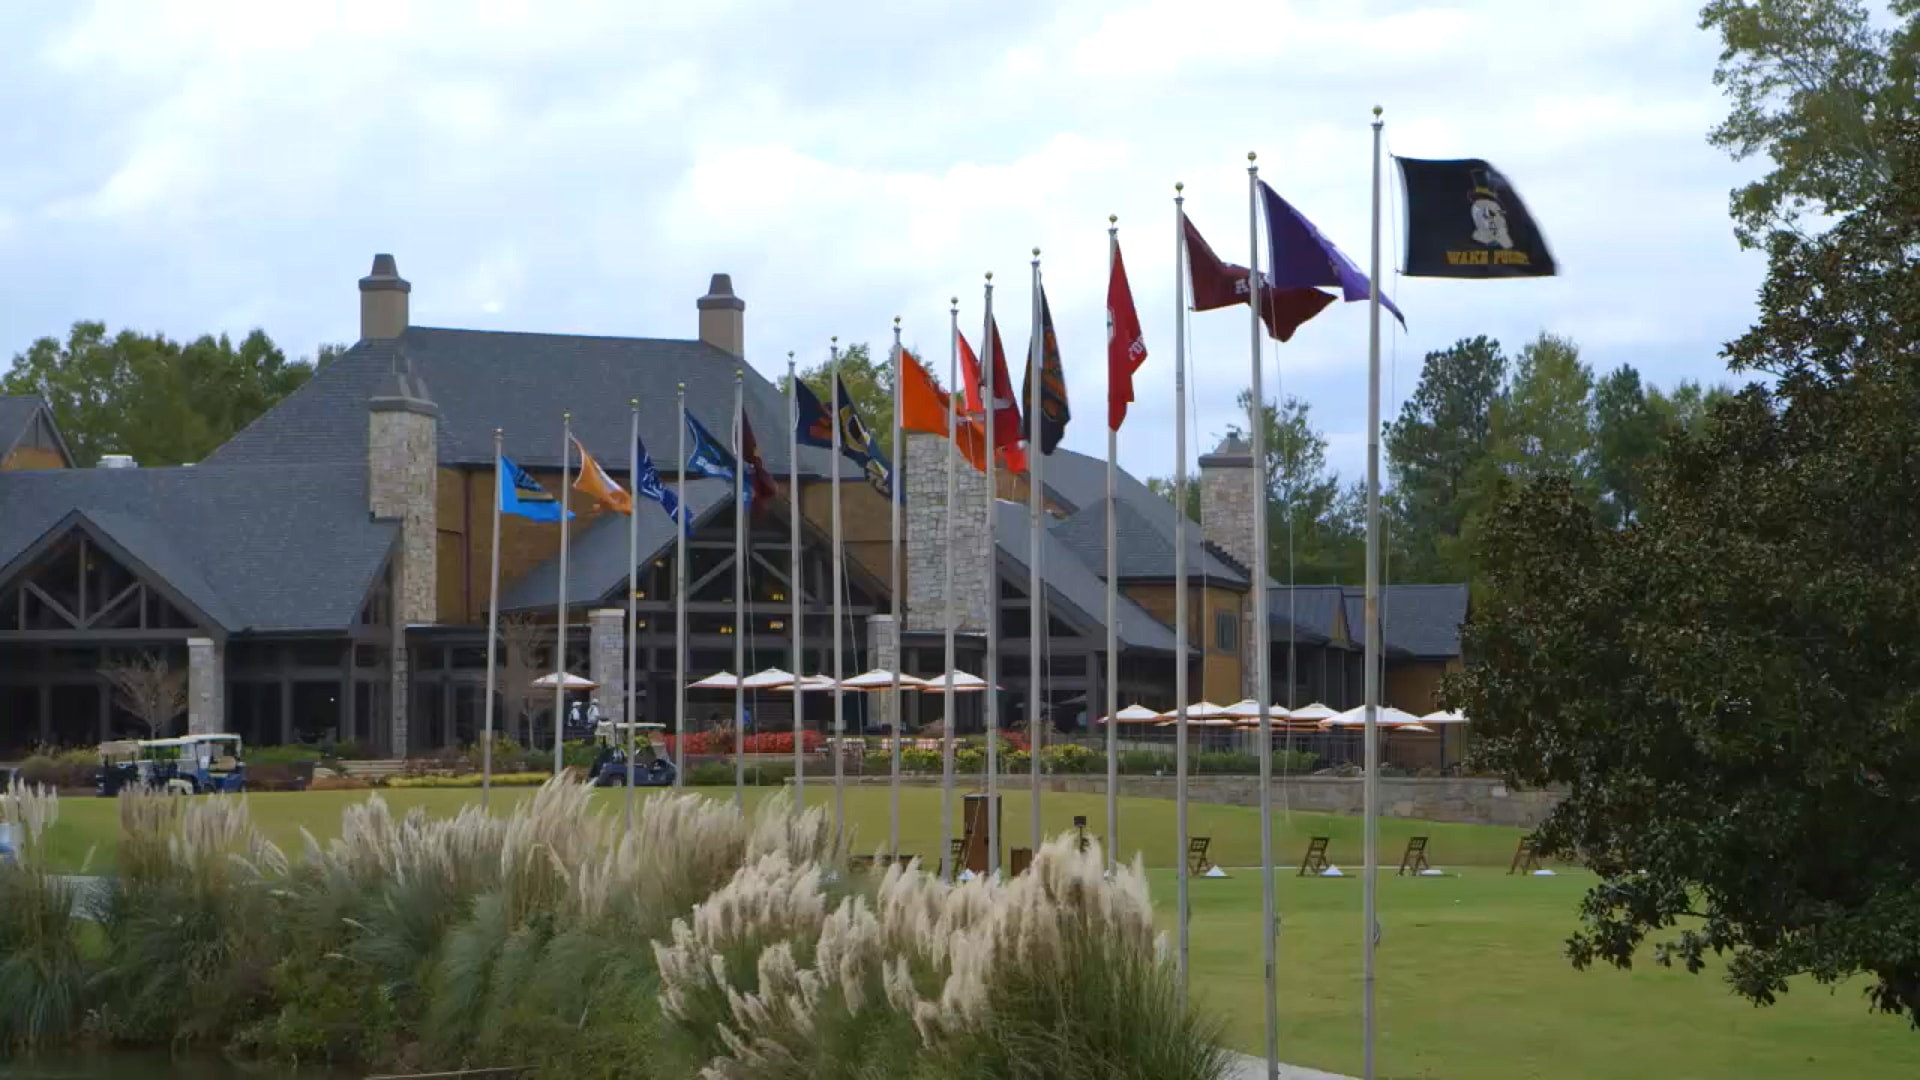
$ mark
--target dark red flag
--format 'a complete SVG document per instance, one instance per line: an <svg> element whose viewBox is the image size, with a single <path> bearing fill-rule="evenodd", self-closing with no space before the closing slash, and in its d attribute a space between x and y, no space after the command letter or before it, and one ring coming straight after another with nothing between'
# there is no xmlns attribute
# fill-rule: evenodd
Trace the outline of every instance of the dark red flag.
<svg viewBox="0 0 1920 1080"><path fill-rule="evenodd" d="M1107 301L1109 378L1108 385L1110 430L1117 431L1124 421L1129 403L1134 400L1132 377L1148 356L1117 239L1112 244L1110 277Z"/></svg>
<svg viewBox="0 0 1920 1080"><path fill-rule="evenodd" d="M751 506L768 506L777 493L774 481L762 461L750 423L742 415L742 454L748 467L748 481L751 491Z"/></svg>
<svg viewBox="0 0 1920 1080"><path fill-rule="evenodd" d="M1026 472L1027 460L1023 443L1021 413L1015 397L1005 352L995 319L991 324L991 349L993 368L993 421L991 427L995 447L1011 469L1016 472Z"/></svg>
<svg viewBox="0 0 1920 1080"><path fill-rule="evenodd" d="M1189 219L1182 216L1194 310L1203 312L1247 303L1248 268L1223 262L1213 251ZM1335 296L1314 288L1278 288L1264 284L1261 289L1262 318L1272 337L1283 342L1289 341L1298 328L1335 301Z"/></svg>

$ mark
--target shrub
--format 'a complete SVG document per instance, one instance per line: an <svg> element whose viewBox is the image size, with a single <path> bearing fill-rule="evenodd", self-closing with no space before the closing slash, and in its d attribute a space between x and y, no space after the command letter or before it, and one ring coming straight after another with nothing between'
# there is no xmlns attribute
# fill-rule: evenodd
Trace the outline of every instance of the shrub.
<svg viewBox="0 0 1920 1080"><path fill-rule="evenodd" d="M1104 755L1097 755L1087 747L1072 743L1047 746L1042 752L1042 764L1044 771L1051 773L1082 774L1104 769Z"/></svg>
<svg viewBox="0 0 1920 1080"><path fill-rule="evenodd" d="M1118 755L1118 768L1121 773L1127 775L1152 775L1163 770L1170 773L1174 770L1173 754L1150 750L1121 750Z"/></svg>
<svg viewBox="0 0 1920 1080"><path fill-rule="evenodd" d="M1259 758L1257 754L1235 751L1210 751L1191 755L1189 761L1190 770L1193 774L1208 775L1256 775L1259 768ZM1168 764L1171 769L1175 763L1170 759Z"/></svg>
<svg viewBox="0 0 1920 1080"><path fill-rule="evenodd" d="M374 785L366 779L348 776L333 775L334 776L317 777L309 782L307 791L371 790Z"/></svg>
<svg viewBox="0 0 1920 1080"><path fill-rule="evenodd" d="M244 758L248 765L288 765L302 763L319 763L324 756L321 747L295 744L249 746L244 748Z"/></svg>
<svg viewBox="0 0 1920 1080"><path fill-rule="evenodd" d="M729 786L734 784L735 772L733 765L727 762L708 761L691 765L687 770L685 783L694 786Z"/></svg>
<svg viewBox="0 0 1920 1080"><path fill-rule="evenodd" d="M96 784L101 761L96 749L73 749L57 750L50 747L40 747L18 767L18 777L27 784L63 790L93 788Z"/></svg>
<svg viewBox="0 0 1920 1080"><path fill-rule="evenodd" d="M469 789L482 787L484 776L480 773L468 773L455 776L441 775L400 776L389 779L385 786L396 789L445 788L462 788ZM492 777L492 786L539 786L552 778L551 772L525 772L494 773Z"/></svg>
<svg viewBox="0 0 1920 1080"><path fill-rule="evenodd" d="M1025 774L1029 772L1031 756L1026 750L1014 750L1000 753L999 764L1001 772L1007 774Z"/></svg>
<svg viewBox="0 0 1920 1080"><path fill-rule="evenodd" d="M1274 751L1272 768L1275 776L1282 775L1290 776L1310 774L1318 760L1317 755L1312 751L1301 749L1285 750Z"/></svg>
<svg viewBox="0 0 1920 1080"><path fill-rule="evenodd" d="M915 747L902 749L902 769L910 773L927 774L940 774L943 769L943 751L921 749Z"/></svg>

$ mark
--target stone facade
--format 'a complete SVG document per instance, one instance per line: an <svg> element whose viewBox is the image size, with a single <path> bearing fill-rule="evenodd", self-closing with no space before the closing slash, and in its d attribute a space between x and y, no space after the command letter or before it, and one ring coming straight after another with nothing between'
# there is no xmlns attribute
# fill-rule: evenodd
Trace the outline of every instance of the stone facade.
<svg viewBox="0 0 1920 1080"><path fill-rule="evenodd" d="M188 639L188 734L222 733L225 728L223 651L219 643L209 638L195 637Z"/></svg>
<svg viewBox="0 0 1920 1080"><path fill-rule="evenodd" d="M903 513L907 575L907 630L934 633L945 629L945 567L951 562L959 632L982 633L986 630L990 583L986 569L986 484L984 475L960 458L955 467L955 518L951 545L947 535L947 480L948 440L936 434L905 432L906 451L904 468L905 502Z"/></svg>
<svg viewBox="0 0 1920 1080"><path fill-rule="evenodd" d="M734 294L729 273L716 273L711 278L709 292L697 301L699 316L699 340L737 357L744 356L744 301Z"/></svg>
<svg viewBox="0 0 1920 1080"><path fill-rule="evenodd" d="M1200 457L1201 516L1204 539L1252 571L1254 550L1253 533L1261 501L1250 445L1231 434L1211 453ZM1243 616L1240 637L1241 697L1256 697L1257 679L1253 605L1250 599ZM1283 673L1275 685L1285 682Z"/></svg>
<svg viewBox="0 0 1920 1080"><path fill-rule="evenodd" d="M624 627L626 614L625 609L597 609L589 612L590 634L590 679L599 685L593 696L599 705L601 720L608 722L625 722L626 664Z"/></svg>
<svg viewBox="0 0 1920 1080"><path fill-rule="evenodd" d="M374 518L399 520L402 532L392 565L391 696L390 750L399 757L408 751L410 693L408 683L407 626L435 623L437 615L437 411L423 383L414 376L403 360L369 402L368 467L369 511Z"/></svg>
<svg viewBox="0 0 1920 1080"><path fill-rule="evenodd" d="M867 645L872 669L891 671L895 669L899 656L899 638L894 617L884 614L874 614L867 618ZM895 717L895 697L890 691L872 692L869 701L869 715L872 725L882 730L891 730Z"/></svg>

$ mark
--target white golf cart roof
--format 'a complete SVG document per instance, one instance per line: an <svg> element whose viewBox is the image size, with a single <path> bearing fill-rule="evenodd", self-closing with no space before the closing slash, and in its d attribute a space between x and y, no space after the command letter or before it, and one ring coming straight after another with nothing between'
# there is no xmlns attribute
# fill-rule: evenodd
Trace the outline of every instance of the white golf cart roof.
<svg viewBox="0 0 1920 1080"><path fill-rule="evenodd" d="M597 732L634 730L645 731L655 730L662 731L666 730L666 724L658 722L619 722L601 721L596 728Z"/></svg>
<svg viewBox="0 0 1920 1080"><path fill-rule="evenodd" d="M136 745L149 748L170 747L184 747L213 742L241 742L241 737L236 734L221 733L219 734L202 734L141 741Z"/></svg>

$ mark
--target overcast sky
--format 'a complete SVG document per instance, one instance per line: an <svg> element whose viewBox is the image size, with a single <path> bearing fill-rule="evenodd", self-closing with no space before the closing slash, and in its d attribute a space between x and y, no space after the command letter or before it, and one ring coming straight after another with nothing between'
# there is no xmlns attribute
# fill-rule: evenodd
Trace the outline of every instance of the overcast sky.
<svg viewBox="0 0 1920 1080"><path fill-rule="evenodd" d="M1598 371L1631 362L1655 383L1724 378L1718 347L1749 323L1764 259L1737 249L1726 214L1727 189L1749 175L1703 141L1725 107L1711 83L1717 42L1697 28L1694 0L1317 0L1103 0L877 3L603 0L438 3L28 2L0 8L0 358L84 318L180 336L264 328L292 355L357 336L356 282L377 250L396 254L418 325L690 338L710 272L728 270L746 304L748 358L766 374L825 355L829 335L884 346L893 315L945 375L948 296L960 296L962 325L977 340L983 271L995 271L1004 339L1016 351L1026 341L1029 249L1039 245L1076 415L1067 445L1103 454L1106 216L1115 213L1151 353L1121 445L1122 464L1143 476L1173 469L1173 182L1185 181L1189 214L1225 258L1247 258L1246 152L1259 152L1262 175L1364 266L1368 264L1370 107L1385 106L1388 150L1414 157L1487 157L1511 178L1547 234L1563 273L1557 280L1477 283L1388 279L1411 328L1385 339L1386 417L1415 386L1423 353L1477 332L1515 349L1543 329L1573 337ZM1367 322L1360 304L1335 306L1266 356L1268 387L1308 399L1344 473L1363 468ZM1234 393L1250 381L1246 320L1224 311L1192 317L1194 456L1232 422Z"/></svg>

